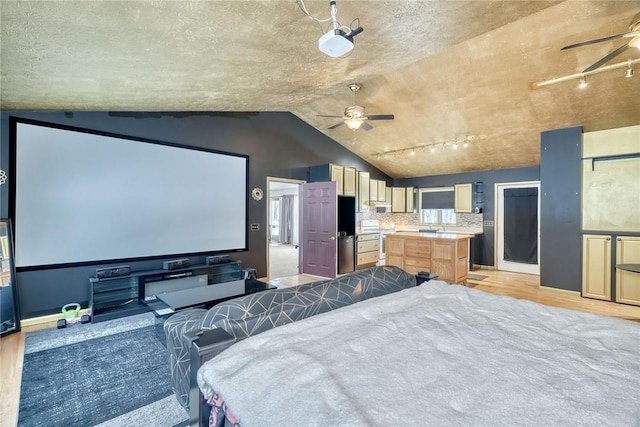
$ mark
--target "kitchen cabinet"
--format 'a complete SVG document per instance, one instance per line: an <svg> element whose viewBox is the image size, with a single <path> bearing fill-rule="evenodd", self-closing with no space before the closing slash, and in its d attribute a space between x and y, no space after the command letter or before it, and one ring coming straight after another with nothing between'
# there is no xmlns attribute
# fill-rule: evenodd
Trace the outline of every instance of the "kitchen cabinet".
<svg viewBox="0 0 640 427"><path fill-rule="evenodd" d="M379 200L378 199L378 185L379 181L378 180L370 179L370 201L374 202Z"/></svg>
<svg viewBox="0 0 640 427"><path fill-rule="evenodd" d="M345 167L331 163L310 167L308 173L309 177L308 182L314 182L335 181L337 184L337 195L344 195Z"/></svg>
<svg viewBox="0 0 640 427"><path fill-rule="evenodd" d="M382 180L378 180L378 201L382 202L386 202L387 201L386 194L386 181Z"/></svg>
<svg viewBox="0 0 640 427"><path fill-rule="evenodd" d="M370 176L369 172L362 171L358 171L358 203L357 208L359 212L364 212L369 211L370 195Z"/></svg>
<svg viewBox="0 0 640 427"><path fill-rule="evenodd" d="M471 183L466 184L456 184L454 187L455 206L454 208L456 213L471 213L473 210L472 196L473 194L473 187Z"/></svg>
<svg viewBox="0 0 640 427"><path fill-rule="evenodd" d="M583 257L582 280L582 296L592 298L611 301L611 236L603 235L583 235Z"/></svg>
<svg viewBox="0 0 640 427"><path fill-rule="evenodd" d="M640 305L640 273L633 272L619 269L616 269L616 302L636 305ZM640 264L640 237L624 236L617 236L616 241L616 265L621 264Z"/></svg>
<svg viewBox="0 0 640 427"><path fill-rule="evenodd" d="M344 182L343 195L348 196L356 196L356 169L352 167L344 167Z"/></svg>
<svg viewBox="0 0 640 427"><path fill-rule="evenodd" d="M387 203L391 204L392 198L392 187L386 187L385 190L385 203Z"/></svg>
<svg viewBox="0 0 640 427"><path fill-rule="evenodd" d="M406 212L405 204L406 192L404 187L392 187L391 208L391 212L395 213Z"/></svg>
<svg viewBox="0 0 640 427"><path fill-rule="evenodd" d="M380 233L371 233L369 234L360 234L356 236L356 269L359 269L374 266L379 260L379 255Z"/></svg>
<svg viewBox="0 0 640 427"><path fill-rule="evenodd" d="M406 187L406 212L409 213L414 213L414 187Z"/></svg>
<svg viewBox="0 0 640 427"><path fill-rule="evenodd" d="M451 283L462 283L467 280L468 272L468 264L469 242L471 236L452 234L437 234L410 232L398 232L385 235L386 264L397 266L412 274L416 274L421 271L426 271L438 275L438 279Z"/></svg>
<svg viewBox="0 0 640 427"><path fill-rule="evenodd" d="M640 305L640 274L616 268L615 275L615 298L612 297L612 268L619 264L635 264L640 263L640 237L634 236L588 235L583 235L582 284L582 296L627 304ZM615 260L612 255L612 243L615 239L616 245Z"/></svg>

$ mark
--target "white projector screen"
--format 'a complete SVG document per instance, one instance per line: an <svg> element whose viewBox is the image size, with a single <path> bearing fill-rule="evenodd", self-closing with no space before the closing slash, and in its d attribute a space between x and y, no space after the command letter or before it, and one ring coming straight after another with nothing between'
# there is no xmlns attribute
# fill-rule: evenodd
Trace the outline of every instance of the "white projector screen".
<svg viewBox="0 0 640 427"><path fill-rule="evenodd" d="M248 157L160 144L63 128L51 127L38 123L15 121L15 264L17 268L39 267L166 256L246 250Z"/></svg>

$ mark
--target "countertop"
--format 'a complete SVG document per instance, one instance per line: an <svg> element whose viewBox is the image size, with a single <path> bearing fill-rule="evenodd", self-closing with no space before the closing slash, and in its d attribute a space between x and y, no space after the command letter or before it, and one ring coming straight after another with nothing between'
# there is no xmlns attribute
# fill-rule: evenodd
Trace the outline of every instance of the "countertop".
<svg viewBox="0 0 640 427"><path fill-rule="evenodd" d="M418 238L431 239L452 240L469 239L475 236L472 234L450 233L444 232L432 233L428 233L413 231L400 231L391 234L387 234L387 237L396 237L394 236L405 238Z"/></svg>
<svg viewBox="0 0 640 427"><path fill-rule="evenodd" d="M428 228L410 227L398 227L394 229L366 230L357 229L355 235L361 235L382 233L387 234L412 232L410 233L418 233L426 235L439 236L451 234L456 235L467 235L471 237L483 234L483 230L479 229L458 227L445 230L432 230L426 231Z"/></svg>

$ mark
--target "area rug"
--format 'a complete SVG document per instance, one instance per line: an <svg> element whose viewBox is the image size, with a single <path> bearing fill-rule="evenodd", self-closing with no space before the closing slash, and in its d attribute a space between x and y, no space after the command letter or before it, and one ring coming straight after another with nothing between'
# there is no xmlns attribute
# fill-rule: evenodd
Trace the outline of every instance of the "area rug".
<svg viewBox="0 0 640 427"><path fill-rule="evenodd" d="M150 312L141 315L95 324L74 324L65 329L49 329L26 334L18 426L78 425L85 426L132 426L136 425L181 426L188 424L188 414L178 403L171 390L166 349L159 331L160 324Z"/></svg>
<svg viewBox="0 0 640 427"><path fill-rule="evenodd" d="M484 275L469 273L467 277L468 280L481 281L488 277L489 276Z"/></svg>

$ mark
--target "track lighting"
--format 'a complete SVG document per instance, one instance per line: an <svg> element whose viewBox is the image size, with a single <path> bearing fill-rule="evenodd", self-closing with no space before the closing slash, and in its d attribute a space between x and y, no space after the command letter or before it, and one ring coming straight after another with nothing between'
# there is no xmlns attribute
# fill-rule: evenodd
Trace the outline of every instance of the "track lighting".
<svg viewBox="0 0 640 427"><path fill-rule="evenodd" d="M633 75L633 67L632 69L630 65L626 70L624 78L631 78Z"/></svg>
<svg viewBox="0 0 640 427"><path fill-rule="evenodd" d="M376 160L381 160L382 156L394 158L396 155L400 155L404 153L414 157L419 150L429 151L431 153L435 153L438 148L444 151L448 149L457 150L461 146L466 149L469 145L469 141L470 141L476 138L472 136L470 136L461 141L454 140L454 141L426 144L384 152L376 153Z"/></svg>
<svg viewBox="0 0 640 427"><path fill-rule="evenodd" d="M631 77L633 73L632 65L636 64L640 64L640 59L635 59L627 61L600 67L595 70L587 72L573 74L562 77L555 78L530 84L530 89L536 89L558 83L565 82L571 80L578 79L582 82L584 80L586 84L586 77L620 68L628 68L624 76L627 77Z"/></svg>
<svg viewBox="0 0 640 427"><path fill-rule="evenodd" d="M580 81L578 87L580 89L584 89L586 88L588 84L584 76L583 75L580 79Z"/></svg>

